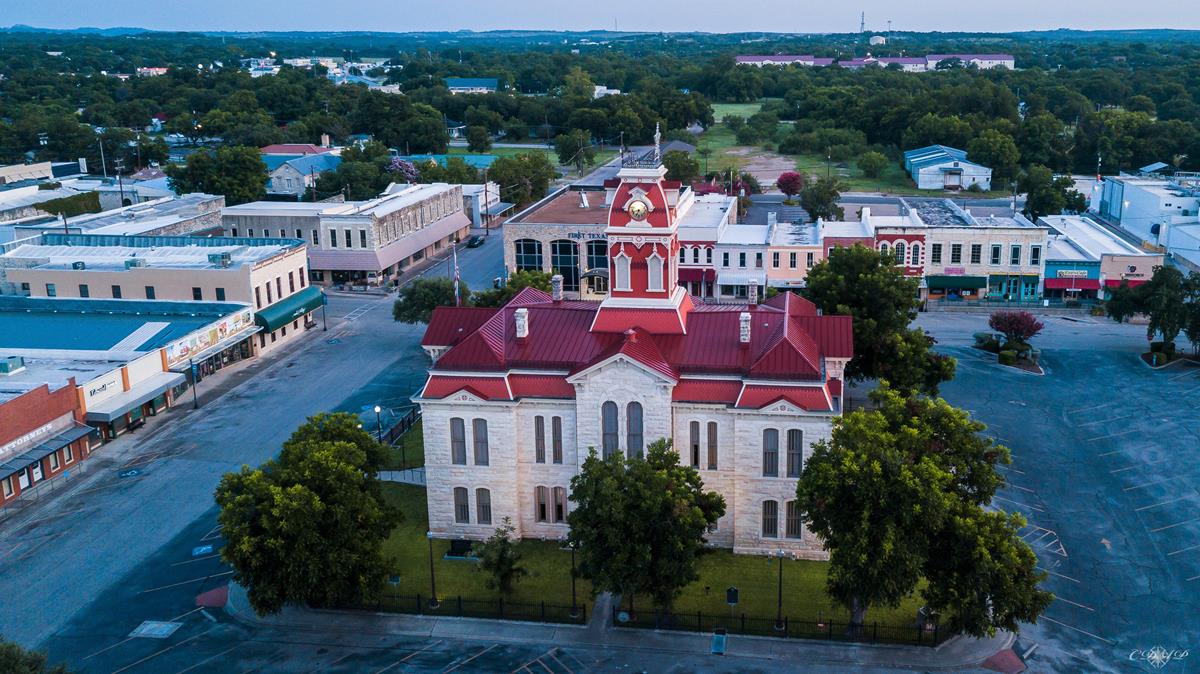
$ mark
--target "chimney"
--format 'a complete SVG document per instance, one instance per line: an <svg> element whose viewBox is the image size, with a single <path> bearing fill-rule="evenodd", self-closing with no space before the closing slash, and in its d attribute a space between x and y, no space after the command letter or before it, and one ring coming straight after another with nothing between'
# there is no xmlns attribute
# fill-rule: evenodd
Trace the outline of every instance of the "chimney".
<svg viewBox="0 0 1200 674"><path fill-rule="evenodd" d="M580 208L586 209L590 207L586 191L580 191L580 205L579 203Z"/></svg>
<svg viewBox="0 0 1200 674"><path fill-rule="evenodd" d="M563 301L563 276L560 274L555 274L551 279L551 294L552 300L556 303Z"/></svg>
<svg viewBox="0 0 1200 674"><path fill-rule="evenodd" d="M739 315L739 329L740 343L744 345L749 345L751 334L751 314L748 312L741 312Z"/></svg>
<svg viewBox="0 0 1200 674"><path fill-rule="evenodd" d="M749 292L748 290L749 304L753 306L758 305L759 292L758 288L759 284L757 279L751 279L749 282Z"/></svg>
<svg viewBox="0 0 1200 674"><path fill-rule="evenodd" d="M529 332L528 309L523 307L515 310L514 314L515 326L515 335L518 340L525 340L528 336Z"/></svg>
<svg viewBox="0 0 1200 674"><path fill-rule="evenodd" d="M329 134L322 134L320 138L322 148L323 147L329 147L331 142Z"/></svg>

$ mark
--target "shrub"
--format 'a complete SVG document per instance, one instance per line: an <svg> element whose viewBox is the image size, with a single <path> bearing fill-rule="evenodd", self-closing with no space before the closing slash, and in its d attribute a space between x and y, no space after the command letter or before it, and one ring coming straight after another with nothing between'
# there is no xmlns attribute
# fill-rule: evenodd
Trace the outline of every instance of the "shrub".
<svg viewBox="0 0 1200 674"><path fill-rule="evenodd" d="M1000 364L1009 365L1015 365L1017 360L1017 355L1015 351L1009 350L999 351L998 358Z"/></svg>
<svg viewBox="0 0 1200 674"><path fill-rule="evenodd" d="M1150 344L1150 353L1161 353L1163 349L1163 342L1159 341L1152 341Z"/></svg>
<svg viewBox="0 0 1200 674"><path fill-rule="evenodd" d="M973 183L964 190L971 193L982 193L983 191L978 183Z"/></svg>

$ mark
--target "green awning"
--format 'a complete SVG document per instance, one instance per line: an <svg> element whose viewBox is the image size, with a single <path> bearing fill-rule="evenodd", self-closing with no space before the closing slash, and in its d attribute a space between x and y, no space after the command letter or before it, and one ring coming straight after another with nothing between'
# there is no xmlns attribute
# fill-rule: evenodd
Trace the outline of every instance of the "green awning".
<svg viewBox="0 0 1200 674"><path fill-rule="evenodd" d="M926 277L927 288L932 289L948 289L952 288L965 289L975 289L987 287L987 277L977 276L939 275L931 275Z"/></svg>
<svg viewBox="0 0 1200 674"><path fill-rule="evenodd" d="M273 332L323 305L325 301L323 292L317 286L310 286L298 292L293 294L255 313L255 323L268 332Z"/></svg>

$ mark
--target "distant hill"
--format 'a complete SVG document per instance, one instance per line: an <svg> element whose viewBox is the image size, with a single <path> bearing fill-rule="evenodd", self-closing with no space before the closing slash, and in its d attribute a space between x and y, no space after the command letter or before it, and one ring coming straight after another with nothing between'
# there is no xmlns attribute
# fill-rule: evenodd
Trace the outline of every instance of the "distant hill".
<svg viewBox="0 0 1200 674"><path fill-rule="evenodd" d="M82 27L71 29L60 29L42 28L19 24L0 29L0 31L10 33L42 33L117 36L130 35L153 32L143 28L131 27L113 27L109 28L87 27Z"/></svg>

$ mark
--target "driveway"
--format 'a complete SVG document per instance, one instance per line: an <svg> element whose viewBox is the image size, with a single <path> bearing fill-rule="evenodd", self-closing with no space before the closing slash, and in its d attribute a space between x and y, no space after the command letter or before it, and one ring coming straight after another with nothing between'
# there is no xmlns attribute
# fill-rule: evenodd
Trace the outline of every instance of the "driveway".
<svg viewBox="0 0 1200 674"><path fill-rule="evenodd" d="M1200 502L1200 368L1181 364L1156 372L1143 365L1136 355L1146 349L1145 328L1080 317L1042 317L1048 328L1033 342L1042 349L1046 377L997 366L992 355L970 348L972 331L987 330L985 315L923 314L918 321L940 340L939 349L959 358L957 378L944 387L943 396L989 426L989 432L1012 450L1013 464L1004 471L1009 485L998 493L995 506L1022 513L1029 523L1022 533L1048 574L1045 586L1058 596L1038 625L1023 628L1016 652L1033 650L1028 663L1033 671L1198 671L1200 662ZM1157 669L1145 654L1157 645L1176 658ZM1189 647L1194 655L1178 659Z"/></svg>

